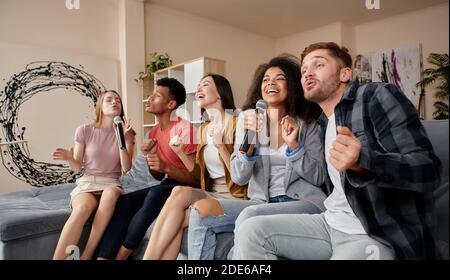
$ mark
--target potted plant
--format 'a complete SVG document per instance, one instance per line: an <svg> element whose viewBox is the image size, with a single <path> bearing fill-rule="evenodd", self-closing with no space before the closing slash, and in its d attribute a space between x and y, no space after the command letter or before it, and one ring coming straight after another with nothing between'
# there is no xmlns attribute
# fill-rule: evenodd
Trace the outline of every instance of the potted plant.
<svg viewBox="0 0 450 280"><path fill-rule="evenodd" d="M167 53L162 54L155 52L154 52L150 54L151 58L152 58L150 63L146 65L146 72L140 72L137 81L141 80L141 81L148 77L152 77L156 71L169 67L172 65L172 61Z"/></svg>
<svg viewBox="0 0 450 280"><path fill-rule="evenodd" d="M422 73L424 78L416 84L424 88L436 82L438 83L436 90L435 97L437 101L434 102L434 106L436 110L433 114L433 118L437 120L442 119L449 119L449 107L448 103L449 91L449 55L447 54L430 53L427 59L429 63L436 66L435 68L431 68L425 69Z"/></svg>

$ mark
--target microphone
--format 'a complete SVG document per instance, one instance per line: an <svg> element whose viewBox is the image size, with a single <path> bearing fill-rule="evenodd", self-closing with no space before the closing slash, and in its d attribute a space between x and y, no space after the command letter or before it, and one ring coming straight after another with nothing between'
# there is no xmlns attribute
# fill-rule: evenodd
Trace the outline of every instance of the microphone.
<svg viewBox="0 0 450 280"><path fill-rule="evenodd" d="M249 143L253 142L256 132L251 130L247 130L244 137L243 142L238 150L244 153L247 153L249 149L251 144ZM268 106L267 102L261 99L256 103L256 112L258 116L265 113L268 107Z"/></svg>
<svg viewBox="0 0 450 280"><path fill-rule="evenodd" d="M116 116L113 121L114 123L114 127L116 135L118 141L119 149L122 150L126 149L124 133L123 134L122 120L120 116Z"/></svg>

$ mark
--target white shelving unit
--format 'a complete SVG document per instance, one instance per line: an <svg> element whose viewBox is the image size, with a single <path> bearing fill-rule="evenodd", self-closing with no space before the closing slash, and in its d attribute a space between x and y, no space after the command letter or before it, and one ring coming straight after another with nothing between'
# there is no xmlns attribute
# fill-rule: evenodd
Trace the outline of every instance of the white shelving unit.
<svg viewBox="0 0 450 280"><path fill-rule="evenodd" d="M144 136L145 137L152 127L156 125L156 120L153 115L145 112L145 103L149 95L153 93L154 86L157 80L166 77L174 78L181 82L185 87L187 95L186 96L186 102L176 110L177 115L187 120L196 125L200 125L200 110L197 105L196 107L195 94L198 84L203 76L209 73L219 74L225 77L225 61L217 59L205 57L201 57L196 59L160 70L155 73L153 78L146 79L144 82L144 97L142 103L142 113Z"/></svg>

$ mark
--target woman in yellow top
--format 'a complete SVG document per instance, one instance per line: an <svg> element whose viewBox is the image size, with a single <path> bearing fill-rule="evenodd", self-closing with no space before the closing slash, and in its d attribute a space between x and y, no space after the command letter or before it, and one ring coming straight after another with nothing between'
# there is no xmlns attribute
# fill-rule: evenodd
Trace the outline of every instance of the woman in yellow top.
<svg viewBox="0 0 450 280"><path fill-rule="evenodd" d="M199 130L197 152L195 162L187 157L181 149L181 143L171 143L171 146L189 170L199 178L201 189L181 186L175 187L166 202L157 219L143 259L176 259L179 253L184 229L188 226L190 206L198 200L206 198L226 198L247 199L247 186L240 186L232 182L230 174L230 157L233 152L233 147L235 135L236 119L232 113L235 109L233 95L229 81L222 76L215 74L208 74L201 79L195 97L202 111L206 111L209 120L202 124ZM208 213L213 216L218 213Z"/></svg>

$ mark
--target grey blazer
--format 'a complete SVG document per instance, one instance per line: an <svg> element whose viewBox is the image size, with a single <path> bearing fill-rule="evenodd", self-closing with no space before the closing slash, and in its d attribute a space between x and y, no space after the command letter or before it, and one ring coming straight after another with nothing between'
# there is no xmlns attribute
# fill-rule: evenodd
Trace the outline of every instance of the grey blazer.
<svg viewBox="0 0 450 280"><path fill-rule="evenodd" d="M286 195L294 199L305 200L312 202L323 211L325 210L323 202L326 198L326 196L320 187L324 182L326 174L326 170L324 170L324 156L319 127L316 122L311 122L308 126L301 118L296 118L297 123L301 126L301 131L298 139L298 143L303 146L301 150L295 154L287 157L286 166L286 175L284 179L284 186L286 191ZM243 127L243 111L239 116L236 131L236 140L233 154L231 156L231 178L236 184L241 185L248 184L248 195L251 200L269 202L269 185L270 167L268 138L260 137L262 144L260 142L256 143L257 156L250 158L240 153L239 148L243 140L245 135ZM268 135L264 129L259 135Z"/></svg>

